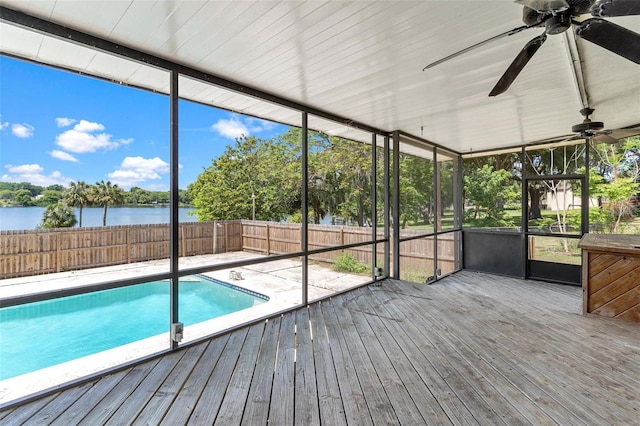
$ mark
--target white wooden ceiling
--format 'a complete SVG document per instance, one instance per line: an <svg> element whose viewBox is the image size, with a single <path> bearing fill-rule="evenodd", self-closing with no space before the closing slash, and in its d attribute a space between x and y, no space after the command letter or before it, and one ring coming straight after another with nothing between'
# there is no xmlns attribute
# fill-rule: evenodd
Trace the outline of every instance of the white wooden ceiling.
<svg viewBox="0 0 640 426"><path fill-rule="evenodd" d="M489 99L488 93L525 43L543 30L533 29L502 39L423 72L425 65L484 39L522 25L522 7L509 0L428 1L198 1L46 0L42 1L0 0L1 5L258 89L321 110L388 131L401 130L461 153L510 147L570 134L570 127L583 119L578 112L583 106L569 52L573 37L568 33L551 36L505 94ZM2 22L0 26L0 50L10 54L168 93L168 73ZM605 123L606 128L615 129L640 124L640 66L590 43L576 39L589 105L596 110L592 118ZM299 113L218 88L203 88L202 84L182 78L181 97L281 122L300 125ZM640 33L640 16L610 19ZM349 131L324 120L314 120L327 132L349 136ZM363 139L363 132L353 132L353 138Z"/></svg>

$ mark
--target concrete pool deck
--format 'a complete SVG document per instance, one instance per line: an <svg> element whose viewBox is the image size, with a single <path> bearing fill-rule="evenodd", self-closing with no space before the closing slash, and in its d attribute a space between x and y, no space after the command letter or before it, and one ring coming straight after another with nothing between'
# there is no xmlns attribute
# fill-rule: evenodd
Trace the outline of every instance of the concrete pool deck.
<svg viewBox="0 0 640 426"><path fill-rule="evenodd" d="M265 303L200 323L185 328L183 344L220 332L226 329L274 314L300 304L302 300L302 263L291 258L209 272L201 274L268 296L269 300ZM46 390L62 386L97 372L106 370L166 350L169 346L168 334L162 334L106 351L0 381L0 405ZM168 260L147 262L0 280L0 301L6 298L85 286L143 275L167 272L169 268ZM309 283L308 300L312 301L371 281L369 276L337 272L320 265L310 264L308 270ZM179 268L189 268L255 259L262 259L266 256L245 252L233 252L221 254L180 258ZM235 272L240 279L231 279L231 271Z"/></svg>

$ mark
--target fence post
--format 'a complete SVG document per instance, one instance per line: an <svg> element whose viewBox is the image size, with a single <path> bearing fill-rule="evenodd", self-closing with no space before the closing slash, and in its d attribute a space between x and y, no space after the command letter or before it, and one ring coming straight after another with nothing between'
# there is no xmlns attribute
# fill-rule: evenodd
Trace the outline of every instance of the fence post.
<svg viewBox="0 0 640 426"><path fill-rule="evenodd" d="M215 221L213 223L214 230L213 231L213 254L216 254L217 252L217 231L218 223L219 222Z"/></svg>
<svg viewBox="0 0 640 426"><path fill-rule="evenodd" d="M183 223L180 228L182 233L181 243L182 245L182 256L185 257L187 256L186 245L185 226Z"/></svg>
<svg viewBox="0 0 640 426"><path fill-rule="evenodd" d="M132 230L128 227L126 230L126 244L127 260L127 264L130 264L131 262L131 239L130 230Z"/></svg>
<svg viewBox="0 0 640 426"><path fill-rule="evenodd" d="M225 243L225 253L228 252L228 224L226 221L224 225Z"/></svg>
<svg viewBox="0 0 640 426"><path fill-rule="evenodd" d="M61 235L59 232L55 234L56 236L56 272L61 272L62 268L61 244Z"/></svg>
<svg viewBox="0 0 640 426"><path fill-rule="evenodd" d="M266 253L268 257L270 254L270 228L268 222L266 225Z"/></svg>

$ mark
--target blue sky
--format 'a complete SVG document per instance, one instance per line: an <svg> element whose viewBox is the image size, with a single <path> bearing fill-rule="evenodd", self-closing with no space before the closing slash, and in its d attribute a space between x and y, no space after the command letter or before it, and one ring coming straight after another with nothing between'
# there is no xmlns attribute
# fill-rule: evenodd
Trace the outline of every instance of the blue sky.
<svg viewBox="0 0 640 426"><path fill-rule="evenodd" d="M126 189L135 186L150 190L169 190L169 98L165 96L6 57L0 55L0 180L7 182L27 182L42 186L57 184L67 186L70 181L84 181L91 184L108 179ZM240 135L268 138L285 131L285 126L181 100L179 107L180 144L179 161L180 165L179 186L185 189L204 168Z"/></svg>

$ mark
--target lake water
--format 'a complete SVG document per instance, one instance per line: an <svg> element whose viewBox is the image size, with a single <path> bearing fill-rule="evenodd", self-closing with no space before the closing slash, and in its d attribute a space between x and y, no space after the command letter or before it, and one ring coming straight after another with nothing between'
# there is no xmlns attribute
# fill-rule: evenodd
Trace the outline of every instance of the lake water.
<svg viewBox="0 0 640 426"><path fill-rule="evenodd" d="M170 209L167 205L162 207L112 207L107 210L107 226L119 225L148 224L169 223ZM2 207L0 211L0 230L18 230L35 229L42 221L43 207ZM89 227L102 226L102 219L103 211L102 207L84 207L83 212L83 227ZM194 210L191 208L179 208L179 222L196 222L196 216L189 215L188 212ZM76 218L79 222L79 209L75 208Z"/></svg>

